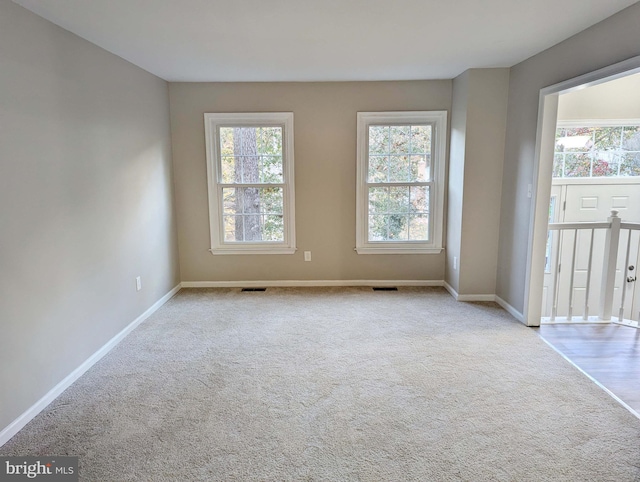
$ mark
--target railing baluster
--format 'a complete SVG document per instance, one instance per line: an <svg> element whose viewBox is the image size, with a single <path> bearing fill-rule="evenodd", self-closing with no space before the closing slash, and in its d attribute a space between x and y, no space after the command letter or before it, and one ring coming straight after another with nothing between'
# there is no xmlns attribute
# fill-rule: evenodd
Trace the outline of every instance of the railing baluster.
<svg viewBox="0 0 640 482"><path fill-rule="evenodd" d="M593 255L593 250L595 229L591 229L590 245L588 262L587 275L585 295L584 312L583 316L583 320L588 320L589 306L590 287L591 283L591 278Z"/></svg>
<svg viewBox="0 0 640 482"><path fill-rule="evenodd" d="M560 230L558 238L558 252L555 261L554 273L555 271L553 290L553 297L552 308L551 312L550 321L554 322L557 315L558 289L561 266L560 261L562 254L562 249L564 233L564 230Z"/></svg>
<svg viewBox="0 0 640 482"><path fill-rule="evenodd" d="M621 303L619 311L618 320L623 322L624 316L624 307L626 295L627 288L626 284L627 274L627 268L629 264L631 241L632 230L630 229L628 230L627 245L625 263L621 271L622 276L621 291L622 289L621 298Z"/></svg>
<svg viewBox="0 0 640 482"><path fill-rule="evenodd" d="M593 241L596 231L593 227L591 230L591 239L589 243L589 263L587 266L587 285L585 289L584 296L584 313L581 318L586 322L589 318L589 297L591 293L591 268L593 264Z"/></svg>
<svg viewBox="0 0 640 482"><path fill-rule="evenodd" d="M613 304L613 298L615 283L615 275L618 249L620 234L620 227L621 221L617 214L618 210L612 210L611 215L608 219L610 226L606 236L604 255L603 272L602 292L599 318L604 321L610 321L611 319Z"/></svg>
<svg viewBox="0 0 640 482"><path fill-rule="evenodd" d="M570 322L572 319L573 307L574 287L575 263L577 247L578 229L574 229L574 235L573 246L571 268L570 274L569 295L569 302L567 318Z"/></svg>

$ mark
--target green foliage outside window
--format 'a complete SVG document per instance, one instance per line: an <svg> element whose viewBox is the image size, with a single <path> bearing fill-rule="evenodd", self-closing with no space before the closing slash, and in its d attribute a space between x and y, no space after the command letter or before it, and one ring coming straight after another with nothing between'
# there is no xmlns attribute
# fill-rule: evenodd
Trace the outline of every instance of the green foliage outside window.
<svg viewBox="0 0 640 482"><path fill-rule="evenodd" d="M640 176L640 126L630 126L561 127L556 130L556 144L554 158L553 174L555 178Z"/></svg>
<svg viewBox="0 0 640 482"><path fill-rule="evenodd" d="M415 183L425 183L431 180L431 143L432 127L428 125L387 126L369 126L368 163L369 202L368 237L369 241L427 241L429 234L429 186ZM393 185L375 186L380 183Z"/></svg>

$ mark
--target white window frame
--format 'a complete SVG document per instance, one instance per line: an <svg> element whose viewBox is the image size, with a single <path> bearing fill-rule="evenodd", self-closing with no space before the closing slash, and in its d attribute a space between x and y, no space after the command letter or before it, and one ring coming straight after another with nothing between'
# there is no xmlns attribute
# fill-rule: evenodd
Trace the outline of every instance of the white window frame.
<svg viewBox="0 0 640 482"><path fill-rule="evenodd" d="M357 112L357 176L356 203L357 207L356 218L356 250L358 254L437 254L443 251L444 207L447 111L405 111L401 112ZM429 225L430 229L428 242L420 241L368 241L368 187L378 183L368 183L368 139L369 127L373 125L432 125L431 179L424 183L429 186L430 200Z"/></svg>
<svg viewBox="0 0 640 482"><path fill-rule="evenodd" d="M278 112L274 113L204 113L210 226L211 253L215 255L260 254L292 254L296 253L295 228L294 160L294 121L292 112ZM230 242L224 240L222 188L237 186L223 183L222 178L219 139L219 128L224 127L272 127L278 126L283 128L282 154L283 158L283 182L276 184L260 184L260 187L281 187L283 191L284 241L280 242L274 241L246 242L240 241Z"/></svg>

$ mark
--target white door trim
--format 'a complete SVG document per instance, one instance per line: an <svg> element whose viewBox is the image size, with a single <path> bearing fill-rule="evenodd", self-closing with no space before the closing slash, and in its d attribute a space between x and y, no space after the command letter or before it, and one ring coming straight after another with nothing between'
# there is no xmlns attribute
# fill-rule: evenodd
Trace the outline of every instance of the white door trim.
<svg viewBox="0 0 640 482"><path fill-rule="evenodd" d="M552 179L553 147L557 118L557 107L558 95L623 77L640 72L640 55L624 61L541 89L539 96L538 120L533 171L532 208L530 214L524 300L524 323L528 326L536 326L540 324L546 240L548 225L548 208Z"/></svg>

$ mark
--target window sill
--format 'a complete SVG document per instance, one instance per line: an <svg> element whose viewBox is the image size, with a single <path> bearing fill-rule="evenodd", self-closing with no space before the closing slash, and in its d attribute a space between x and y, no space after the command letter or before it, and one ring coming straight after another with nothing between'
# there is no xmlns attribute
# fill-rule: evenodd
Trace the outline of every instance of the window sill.
<svg viewBox="0 0 640 482"><path fill-rule="evenodd" d="M428 248L406 247L356 247L355 249L358 254L373 254L378 255L382 254L386 255L391 254L440 254L444 248Z"/></svg>
<svg viewBox="0 0 640 482"><path fill-rule="evenodd" d="M213 255L288 255L295 254L297 250L296 248L272 247L258 248L254 247L248 248L228 248L212 248L208 251Z"/></svg>

